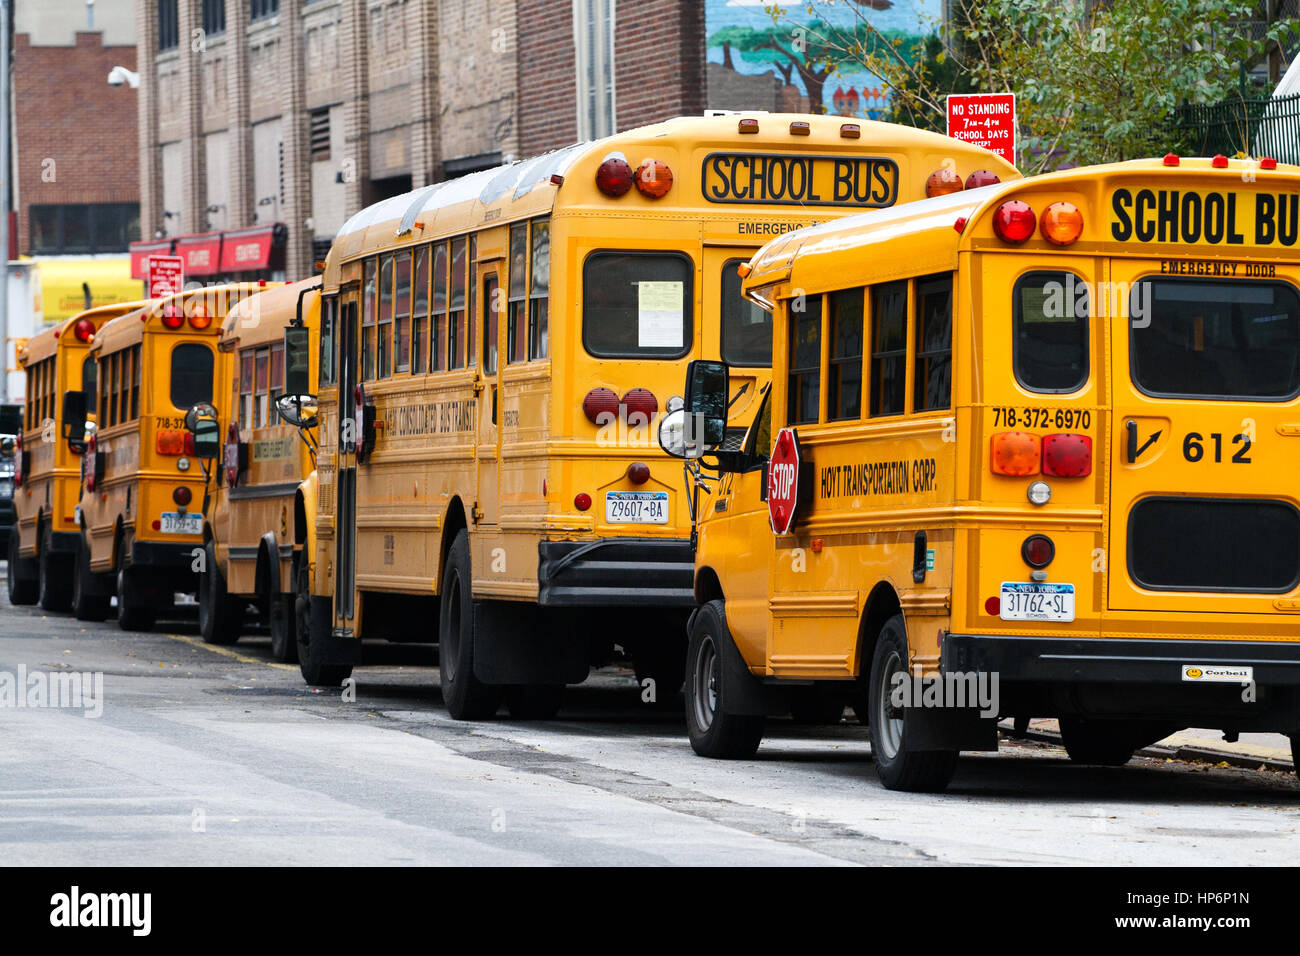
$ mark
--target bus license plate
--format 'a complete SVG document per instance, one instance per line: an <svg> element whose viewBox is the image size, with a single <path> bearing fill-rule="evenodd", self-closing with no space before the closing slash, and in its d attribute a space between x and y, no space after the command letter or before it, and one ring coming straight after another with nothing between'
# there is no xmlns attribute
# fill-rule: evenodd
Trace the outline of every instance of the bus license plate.
<svg viewBox="0 0 1300 956"><path fill-rule="evenodd" d="M167 512L161 515L160 531L164 534L185 534L198 535L202 533L202 513L189 513Z"/></svg>
<svg viewBox="0 0 1300 956"><path fill-rule="evenodd" d="M606 492L606 523L637 523L664 524L668 523L668 492Z"/></svg>
<svg viewBox="0 0 1300 956"><path fill-rule="evenodd" d="M1003 582L1000 587L1000 618L1004 620L1017 620L1069 622L1075 620L1075 590L1073 584L1060 584L1017 582Z"/></svg>

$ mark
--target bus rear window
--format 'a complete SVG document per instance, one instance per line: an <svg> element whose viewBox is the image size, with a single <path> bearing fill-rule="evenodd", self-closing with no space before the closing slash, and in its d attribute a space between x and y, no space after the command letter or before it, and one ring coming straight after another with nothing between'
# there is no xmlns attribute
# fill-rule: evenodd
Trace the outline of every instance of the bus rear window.
<svg viewBox="0 0 1300 956"><path fill-rule="evenodd" d="M1165 397L1260 400L1286 400L1300 394L1300 298L1294 288L1284 283L1234 280L1170 279L1144 279L1135 285L1130 296L1131 375L1134 385L1146 394Z"/></svg>
<svg viewBox="0 0 1300 956"><path fill-rule="evenodd" d="M1013 365L1017 382L1028 390L1043 393L1065 393L1077 391L1087 382L1090 370L1088 321L1090 306L1087 283L1071 274L1060 272L1031 272L1021 277L1015 284L1013 295L1013 323L1014 333Z"/></svg>
<svg viewBox="0 0 1300 956"><path fill-rule="evenodd" d="M738 271L742 258L725 262L722 272L720 313L722 318L721 341L722 359L732 366L747 367L770 367L772 362L772 317L770 313L745 299L741 294L741 280Z"/></svg>
<svg viewBox="0 0 1300 956"><path fill-rule="evenodd" d="M692 286L693 264L687 256L677 253L601 253L589 255L583 269L583 339L587 351L595 357L670 359L679 358L689 353L692 336Z"/></svg>
<svg viewBox="0 0 1300 956"><path fill-rule="evenodd" d="M205 345L193 343L181 343L172 350L170 377L170 395L172 403L177 409L190 409L194 404L211 402L214 362L212 350Z"/></svg>

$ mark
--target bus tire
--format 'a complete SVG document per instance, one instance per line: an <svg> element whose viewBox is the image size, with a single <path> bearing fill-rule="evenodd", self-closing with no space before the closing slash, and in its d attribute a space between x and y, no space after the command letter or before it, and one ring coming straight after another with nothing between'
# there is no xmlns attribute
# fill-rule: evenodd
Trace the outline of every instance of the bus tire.
<svg viewBox="0 0 1300 956"><path fill-rule="evenodd" d="M52 531L49 525L45 525L40 531L40 544L38 560L38 576L39 604L42 609L52 612L63 612L69 609L71 602L71 589L67 574L66 562L52 554Z"/></svg>
<svg viewBox="0 0 1300 956"><path fill-rule="evenodd" d="M74 569L72 593L72 610L77 620L98 622L106 619L110 609L110 597L99 593L89 563L90 558L89 547L83 539L77 553Z"/></svg>
<svg viewBox="0 0 1300 956"><path fill-rule="evenodd" d="M139 599L138 570L127 566L127 548L125 536L119 541L116 565L116 594L118 606L118 624L120 629L128 631L148 631L155 625L156 613L154 606Z"/></svg>
<svg viewBox="0 0 1300 956"><path fill-rule="evenodd" d="M688 640L685 707L689 740L696 754L715 759L745 759L753 756L761 743L765 727L765 716L728 714L722 707L726 694L724 682L724 642L731 643L722 600L713 600L701 607L694 617Z"/></svg>
<svg viewBox="0 0 1300 956"><path fill-rule="evenodd" d="M277 661L285 663L297 663L298 644L296 634L296 595L272 594L268 599L267 618L271 641L271 656Z"/></svg>
<svg viewBox="0 0 1300 956"><path fill-rule="evenodd" d="M899 711L891 702L893 676L900 672L906 673L909 659L905 623L902 614L896 614L885 622L877 638L872 660L869 687L870 710L868 721L873 760L882 783L887 789L910 792L940 792L946 788L955 771L959 755L958 750L912 750L906 744L905 724L906 710Z"/></svg>
<svg viewBox="0 0 1300 956"><path fill-rule="evenodd" d="M548 720L554 718L559 711L565 690L565 685L536 684L538 685L509 685L504 688L504 698L511 717L517 720Z"/></svg>
<svg viewBox="0 0 1300 956"><path fill-rule="evenodd" d="M7 565L7 584L10 603L16 606L31 605L38 600L38 580L23 573L30 564L31 559L22 559L19 555L19 534L16 524L10 536Z"/></svg>
<svg viewBox="0 0 1300 956"><path fill-rule="evenodd" d="M305 558L298 563L296 571L294 611L295 615L295 639L298 661L304 681L310 686L338 687L352 675L352 664L326 664L319 659L320 655L313 656L311 649L310 607L311 597L308 563Z"/></svg>
<svg viewBox="0 0 1300 956"><path fill-rule="evenodd" d="M1293 770L1299 778L1300 776L1300 730L1290 735L1291 748L1293 763Z"/></svg>
<svg viewBox="0 0 1300 956"><path fill-rule="evenodd" d="M447 556L439 604L439 673L443 702L451 716L458 720L472 720L489 718L495 714L501 702L503 692L502 687L484 684L473 673L473 645L478 622L478 602L473 599L470 555L467 530L462 529L457 532Z"/></svg>
<svg viewBox="0 0 1300 956"><path fill-rule="evenodd" d="M1062 717L1058 721L1063 745L1070 759L1077 763L1101 766L1122 766L1130 761L1136 751L1174 731L1166 726L1120 721L1095 721L1077 717Z"/></svg>
<svg viewBox="0 0 1300 956"><path fill-rule="evenodd" d="M211 539L204 544L204 566L199 585L199 626L200 634L205 643L216 645L230 645L238 642L243 608L241 604L229 598L226 583L216 559L215 547Z"/></svg>

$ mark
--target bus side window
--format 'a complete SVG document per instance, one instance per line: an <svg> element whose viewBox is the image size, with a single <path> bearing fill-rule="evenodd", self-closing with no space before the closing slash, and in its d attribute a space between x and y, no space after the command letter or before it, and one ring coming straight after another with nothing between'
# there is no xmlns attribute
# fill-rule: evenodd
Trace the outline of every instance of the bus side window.
<svg viewBox="0 0 1300 956"><path fill-rule="evenodd" d="M527 223L517 223L510 227L509 253L507 340L507 365L526 361L528 357L528 325L526 317L527 296L527 252L526 247Z"/></svg>
<svg viewBox="0 0 1300 956"><path fill-rule="evenodd" d="M822 296L799 296L789 301L789 362L788 418L791 425L815 423L819 420L822 320Z"/></svg>
<svg viewBox="0 0 1300 956"><path fill-rule="evenodd" d="M448 264L448 244L439 242L434 248L433 263L430 332L430 352L429 371L442 371L446 369L447 346Z"/></svg>
<svg viewBox="0 0 1300 956"><path fill-rule="evenodd" d="M907 279L876 286L872 290L872 342L870 418L904 414L905 409L907 338L906 334L908 286Z"/></svg>
<svg viewBox="0 0 1300 956"><path fill-rule="evenodd" d="M452 242L450 277L449 283L450 291L449 310L447 326L447 369L457 369L465 366L464 353L465 300L466 280L466 239L460 238Z"/></svg>
<svg viewBox="0 0 1300 956"><path fill-rule="evenodd" d="M408 251L398 254L395 260L394 293L394 354L393 358L394 372L408 371L410 367L410 345L409 334L412 297L411 292L411 255Z"/></svg>
<svg viewBox="0 0 1300 956"><path fill-rule="evenodd" d="M830 372L828 383L828 420L835 421L858 419L861 414L861 402L864 305L865 287L830 294L828 298L831 325L829 331L831 339Z"/></svg>
<svg viewBox="0 0 1300 956"><path fill-rule="evenodd" d="M762 404L748 435L745 451L752 464L766 461L770 458L771 444L771 391L770 386L764 389Z"/></svg>
<svg viewBox="0 0 1300 956"><path fill-rule="evenodd" d="M374 258L365 260L364 277L361 347L361 381L369 381L375 379L375 326L378 306L377 297L377 262Z"/></svg>
<svg viewBox="0 0 1300 956"><path fill-rule="evenodd" d="M914 412L945 409L951 406L952 293L954 283L950 274L916 280L916 363L914 385Z"/></svg>
<svg viewBox="0 0 1300 956"><path fill-rule="evenodd" d="M549 221L539 220L531 223L530 229L529 272L530 289L529 294L529 359L544 359L548 357L549 272L550 258Z"/></svg>
<svg viewBox="0 0 1300 956"><path fill-rule="evenodd" d="M137 345L132 348L133 356L133 377L131 387L130 411L132 420L139 419L139 396L142 377L142 345Z"/></svg>
<svg viewBox="0 0 1300 956"><path fill-rule="evenodd" d="M429 311L430 246L423 246L416 253L414 273L411 330L411 374L423 374L426 370L428 352L426 341Z"/></svg>
<svg viewBox="0 0 1300 956"><path fill-rule="evenodd" d="M240 376L239 383L240 393L239 416L239 425L241 429L249 429L253 427L254 377L254 351L250 349L240 353Z"/></svg>
<svg viewBox="0 0 1300 956"><path fill-rule="evenodd" d="M382 258L379 273L379 309L376 353L377 357L377 379L389 378L392 372L393 356L392 338L394 314L394 294L393 290L394 268L394 258L390 255Z"/></svg>
<svg viewBox="0 0 1300 956"><path fill-rule="evenodd" d="M320 386L331 385L335 383L334 362L335 328L338 304L336 295L321 299L320 330L320 340L318 370L319 382Z"/></svg>

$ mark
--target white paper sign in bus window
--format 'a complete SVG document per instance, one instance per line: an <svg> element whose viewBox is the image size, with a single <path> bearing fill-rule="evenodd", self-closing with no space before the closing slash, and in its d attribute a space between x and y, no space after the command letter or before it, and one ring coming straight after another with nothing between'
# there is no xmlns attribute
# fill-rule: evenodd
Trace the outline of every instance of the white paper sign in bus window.
<svg viewBox="0 0 1300 956"><path fill-rule="evenodd" d="M638 348L663 348L679 349L683 347L684 321L684 283L680 281L638 281Z"/></svg>

